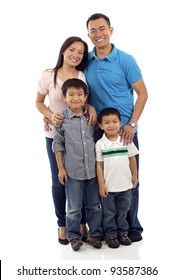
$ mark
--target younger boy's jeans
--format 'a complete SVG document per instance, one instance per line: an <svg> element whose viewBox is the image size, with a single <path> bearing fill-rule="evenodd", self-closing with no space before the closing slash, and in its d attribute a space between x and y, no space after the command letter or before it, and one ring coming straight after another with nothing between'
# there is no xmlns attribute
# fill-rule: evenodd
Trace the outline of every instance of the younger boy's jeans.
<svg viewBox="0 0 173 280"><path fill-rule="evenodd" d="M128 223L126 219L127 215L127 213L130 207L131 195L131 191L129 188L129 190L121 192L112 192L108 193L108 196L104 198L104 197L101 198L103 210L103 219L102 223L104 236L105 239L113 238L117 238L118 236L127 235L128 235L128 231L129 227Z"/></svg>

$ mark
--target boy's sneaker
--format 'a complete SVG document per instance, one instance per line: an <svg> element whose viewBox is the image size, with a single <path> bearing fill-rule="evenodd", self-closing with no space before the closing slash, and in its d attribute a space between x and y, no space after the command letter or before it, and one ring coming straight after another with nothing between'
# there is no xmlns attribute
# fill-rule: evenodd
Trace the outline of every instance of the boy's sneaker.
<svg viewBox="0 0 173 280"><path fill-rule="evenodd" d="M132 242L128 236L126 235L121 235L123 236L119 236L118 239L121 245L130 245Z"/></svg>
<svg viewBox="0 0 173 280"><path fill-rule="evenodd" d="M80 239L76 238L74 239L73 239L70 241L72 249L75 251L79 250L80 248L83 244L83 243Z"/></svg>
<svg viewBox="0 0 173 280"><path fill-rule="evenodd" d="M113 248L118 248L120 245L120 243L117 238L108 238L110 239L106 239L105 241L108 246L108 247Z"/></svg>
<svg viewBox="0 0 173 280"><path fill-rule="evenodd" d="M91 245L96 248L100 249L102 247L101 236L89 236L88 238L87 236L86 243L87 243Z"/></svg>

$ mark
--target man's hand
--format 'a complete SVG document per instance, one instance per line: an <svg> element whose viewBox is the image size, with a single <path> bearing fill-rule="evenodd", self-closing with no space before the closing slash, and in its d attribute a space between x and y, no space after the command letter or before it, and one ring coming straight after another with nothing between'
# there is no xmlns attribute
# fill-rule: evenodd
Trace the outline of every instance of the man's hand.
<svg viewBox="0 0 173 280"><path fill-rule="evenodd" d="M132 143L134 135L135 129L131 126L127 124L128 125L126 125L121 129L120 134L120 141L124 143L123 144L124 146L129 144Z"/></svg>
<svg viewBox="0 0 173 280"><path fill-rule="evenodd" d="M92 105L88 104L87 103L88 115L89 115L88 120L88 124L93 125L97 123L98 121L97 114L95 109Z"/></svg>

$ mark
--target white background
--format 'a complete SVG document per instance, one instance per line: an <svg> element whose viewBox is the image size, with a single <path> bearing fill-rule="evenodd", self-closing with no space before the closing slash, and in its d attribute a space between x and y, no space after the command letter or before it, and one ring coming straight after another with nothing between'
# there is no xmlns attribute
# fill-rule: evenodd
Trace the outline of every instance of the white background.
<svg viewBox="0 0 173 280"><path fill-rule="evenodd" d="M15 275L16 267L26 264L36 264L39 258L40 264L50 264L55 261L51 255L46 254L49 245L43 241L56 230L56 224L50 188L50 171L46 153L42 118L35 106L35 100L37 89L37 84L43 70L54 67L57 61L59 49L66 38L70 36L79 36L87 42L91 51L92 46L87 36L86 21L91 14L98 12L104 13L110 17L114 32L111 40L119 48L133 55L136 59L142 71L149 95L148 101L139 123L140 159L140 180L141 184L139 216L147 233L150 237L152 250L152 240L158 240L158 247L154 253L154 260L168 265L167 254L172 248L172 184L172 110L173 56L172 30L173 22L171 0L150 0L146 1L132 0L109 0L105 1L91 0L84 1L76 0L58 0L12 1L7 0L0 4L0 77L1 107L0 114L1 118L0 159L1 166L0 209L1 220L0 245L0 258L8 271L11 265L13 279L19 279Z"/></svg>

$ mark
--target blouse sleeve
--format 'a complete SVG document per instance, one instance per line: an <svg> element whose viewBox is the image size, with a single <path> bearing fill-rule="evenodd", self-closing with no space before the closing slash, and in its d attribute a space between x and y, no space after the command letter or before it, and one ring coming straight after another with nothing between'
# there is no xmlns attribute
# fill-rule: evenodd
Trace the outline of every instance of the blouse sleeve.
<svg viewBox="0 0 173 280"><path fill-rule="evenodd" d="M39 93L44 94L42 95L47 95L49 91L48 88L49 90L50 76L50 75L48 71L45 71L43 72L38 84L38 88L37 88Z"/></svg>

